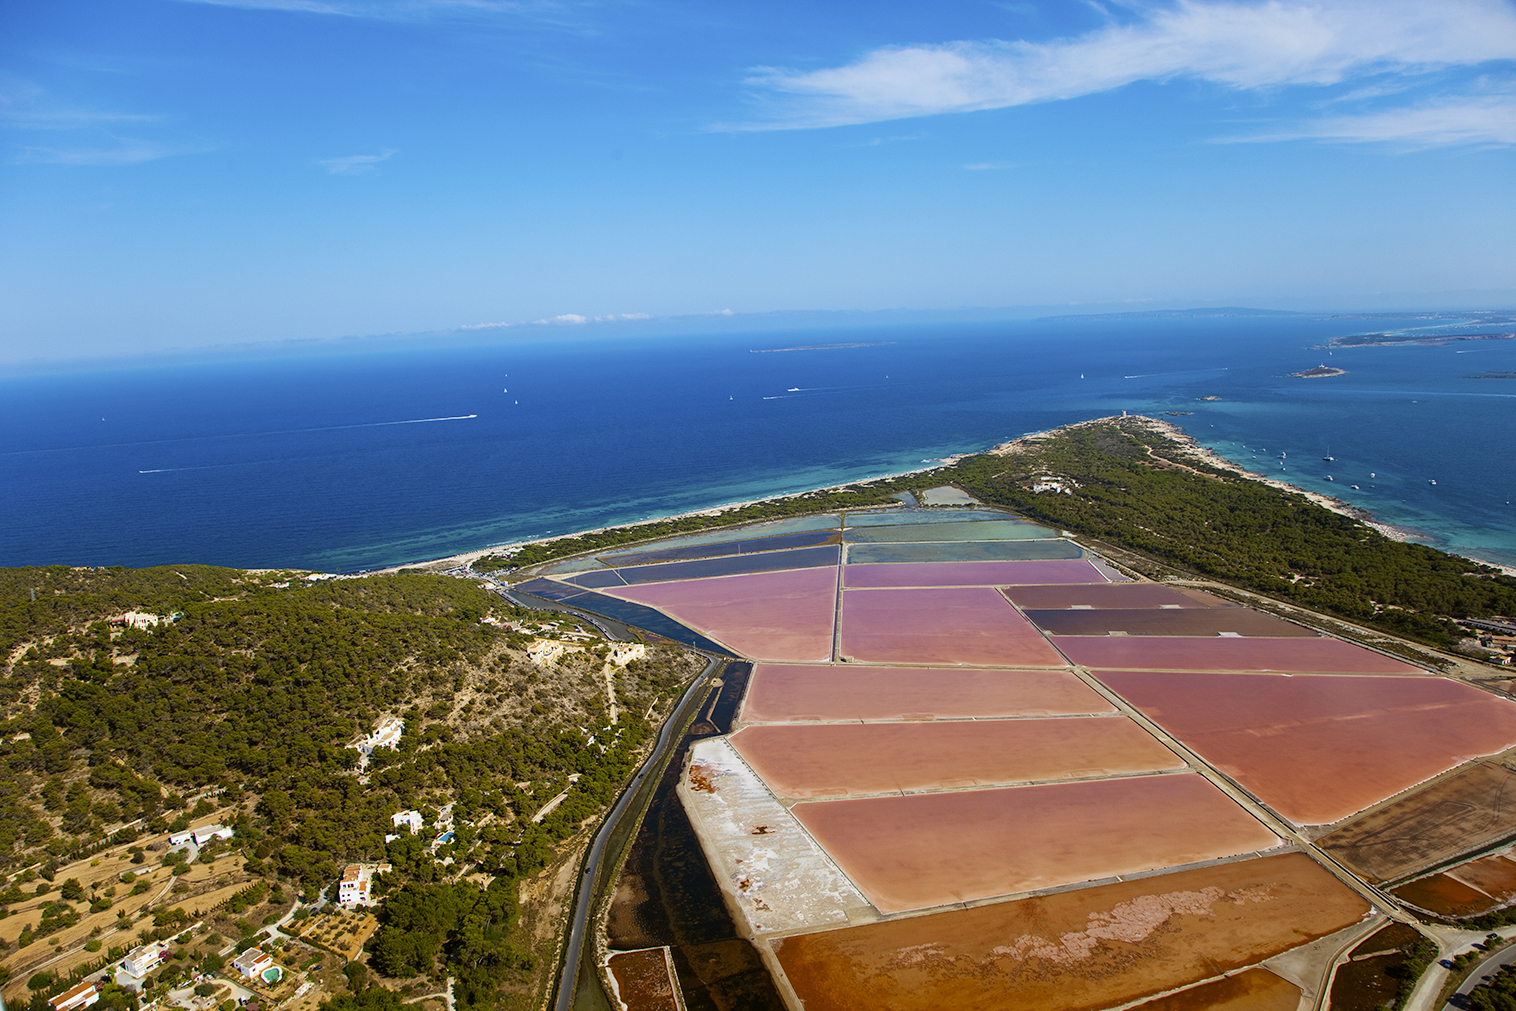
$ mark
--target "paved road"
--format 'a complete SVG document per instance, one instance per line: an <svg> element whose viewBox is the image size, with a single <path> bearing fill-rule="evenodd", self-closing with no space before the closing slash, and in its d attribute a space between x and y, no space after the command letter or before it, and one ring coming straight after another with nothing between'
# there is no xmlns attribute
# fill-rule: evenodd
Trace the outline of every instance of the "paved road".
<svg viewBox="0 0 1516 1011"><path fill-rule="evenodd" d="M1477 965L1444 1006L1447 1009L1459 1009L1467 1007L1467 997L1472 990L1494 975L1503 967L1516 964L1516 944L1489 955Z"/></svg>
<svg viewBox="0 0 1516 1011"><path fill-rule="evenodd" d="M569 931L555 1004L555 1011L571 1011L576 992L585 936L595 896L595 884L608 842L647 777L654 772L671 745L680 738L686 708L713 674L731 658L713 657L704 670L692 683L662 727L652 752L635 775L599 829L584 861L579 881L576 907Z"/></svg>

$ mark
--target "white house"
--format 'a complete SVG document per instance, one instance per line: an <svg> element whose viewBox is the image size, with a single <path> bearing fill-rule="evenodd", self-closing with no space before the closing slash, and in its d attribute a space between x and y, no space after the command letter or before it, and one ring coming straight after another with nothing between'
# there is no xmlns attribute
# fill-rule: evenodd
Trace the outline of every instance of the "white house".
<svg viewBox="0 0 1516 1011"><path fill-rule="evenodd" d="M643 658L646 653L646 645L639 643L613 643L609 651L609 663L623 666L634 660Z"/></svg>
<svg viewBox="0 0 1516 1011"><path fill-rule="evenodd" d="M182 831L184 832L172 833L168 836L168 843L170 847L177 847L189 844L194 840L194 834L192 831Z"/></svg>
<svg viewBox="0 0 1516 1011"><path fill-rule="evenodd" d="M57 996L50 999L49 1003L55 1011L76 1011L91 1006L99 1000L99 991L95 982L87 981L79 984Z"/></svg>
<svg viewBox="0 0 1516 1011"><path fill-rule="evenodd" d="M408 810L396 813L392 817L392 824L394 828L407 827L412 834L419 833L423 826L423 819L421 813L415 810Z"/></svg>
<svg viewBox="0 0 1516 1011"><path fill-rule="evenodd" d="M272 957L256 946L246 950L233 960L233 965L246 977L250 979L258 979L263 973L274 965Z"/></svg>
<svg viewBox="0 0 1516 1011"><path fill-rule="evenodd" d="M202 846L215 839L231 839L234 835L234 830L229 827L217 824L210 824L193 829L191 835L195 845Z"/></svg>
<svg viewBox="0 0 1516 1011"><path fill-rule="evenodd" d="M403 718L396 716L389 716L381 721L370 736L361 741L355 746L361 753L368 755L380 748L396 749L404 730L405 722Z"/></svg>
<svg viewBox="0 0 1516 1011"><path fill-rule="evenodd" d="M133 949L125 958L121 964L123 971L135 978L140 979L167 959L168 948L154 943L148 943Z"/></svg>
<svg viewBox="0 0 1516 1011"><path fill-rule="evenodd" d="M348 864L344 869L339 884L338 903L350 908L370 904L372 883L375 875L387 872L393 868L388 863L370 864L355 864Z"/></svg>

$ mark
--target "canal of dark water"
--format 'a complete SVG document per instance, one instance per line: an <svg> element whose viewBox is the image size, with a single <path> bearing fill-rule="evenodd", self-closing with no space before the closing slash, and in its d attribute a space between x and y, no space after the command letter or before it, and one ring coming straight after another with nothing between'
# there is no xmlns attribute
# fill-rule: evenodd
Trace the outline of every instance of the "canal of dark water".
<svg viewBox="0 0 1516 1011"><path fill-rule="evenodd" d="M752 671L751 664L739 663L726 667L719 686L680 741L664 773L645 818L636 835L616 887L606 927L611 949L626 950L669 945L688 1011L784 1011L783 1004L755 949L738 932L675 790L689 748L697 740L729 732Z"/></svg>

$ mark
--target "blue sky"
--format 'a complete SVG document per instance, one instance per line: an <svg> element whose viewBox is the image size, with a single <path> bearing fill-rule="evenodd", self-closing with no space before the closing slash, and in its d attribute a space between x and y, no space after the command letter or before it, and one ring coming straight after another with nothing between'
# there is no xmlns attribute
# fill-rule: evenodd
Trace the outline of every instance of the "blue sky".
<svg viewBox="0 0 1516 1011"><path fill-rule="evenodd" d="M1516 5L1508 0L1347 0L917 3L408 0L14 0L0 8L0 353L9 362L183 347L606 317L790 310L1054 306L1095 310L1201 304L1339 307L1516 303Z"/></svg>

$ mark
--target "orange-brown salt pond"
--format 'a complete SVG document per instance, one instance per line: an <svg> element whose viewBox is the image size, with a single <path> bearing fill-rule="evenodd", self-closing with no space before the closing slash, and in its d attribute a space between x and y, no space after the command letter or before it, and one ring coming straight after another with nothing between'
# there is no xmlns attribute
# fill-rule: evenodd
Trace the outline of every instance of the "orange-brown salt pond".
<svg viewBox="0 0 1516 1011"><path fill-rule="evenodd" d="M811 666L758 664L742 702L742 722L797 722L801 721L984 718L1031 715L1071 715L1115 712L1113 705L1067 671L1036 671L871 667L852 665Z"/></svg>
<svg viewBox="0 0 1516 1011"><path fill-rule="evenodd" d="M970 787L1125 774L1184 768L1181 759L1126 717L1078 717L1069 718L747 727L729 738L732 745L775 793L783 797L802 798Z"/></svg>
<svg viewBox="0 0 1516 1011"><path fill-rule="evenodd" d="M1227 776L1296 825L1330 824L1478 756L1494 754L1516 744L1516 704L1465 685L1433 677L1302 676L1111 671L1098 674L1104 683Z"/></svg>
<svg viewBox="0 0 1516 1011"><path fill-rule="evenodd" d="M618 995L624 1005L632 1011L683 1011L675 995L675 982L666 949L661 947L613 954L608 961L608 966L616 982Z"/></svg>
<svg viewBox="0 0 1516 1011"><path fill-rule="evenodd" d="M1059 640L1060 650L1079 666L1112 669L1311 672L1362 674L1425 674L1423 670L1375 652L1333 638L1250 638L1072 637Z"/></svg>
<svg viewBox="0 0 1516 1011"><path fill-rule="evenodd" d="M798 662L825 661L831 659L838 572L834 566L717 577L703 579L608 588L600 592L657 608L683 623L723 643L741 655L756 659Z"/></svg>
<svg viewBox="0 0 1516 1011"><path fill-rule="evenodd" d="M1043 667L1065 666L1065 661L1045 638L993 588L956 588L846 590L842 595L841 654L861 662L953 664Z"/></svg>
<svg viewBox="0 0 1516 1011"><path fill-rule="evenodd" d="M809 1011L856 1011L864 993L869 1007L894 1011L939 1011L962 1008L978 1011L1097 1011L1198 982L1249 965L1354 924L1370 910L1367 904L1304 854L1290 853L1042 896L787 938L773 943L788 980Z"/></svg>
<svg viewBox="0 0 1516 1011"><path fill-rule="evenodd" d="M1072 783L849 800L801 802L791 811L877 908L888 913L1014 893L1224 857L1269 848L1279 843L1272 833L1200 776L1188 772Z"/></svg>
<svg viewBox="0 0 1516 1011"><path fill-rule="evenodd" d="M1298 987L1265 969L1254 968L1135 1006L1129 1011L1297 1011L1302 993Z"/></svg>

